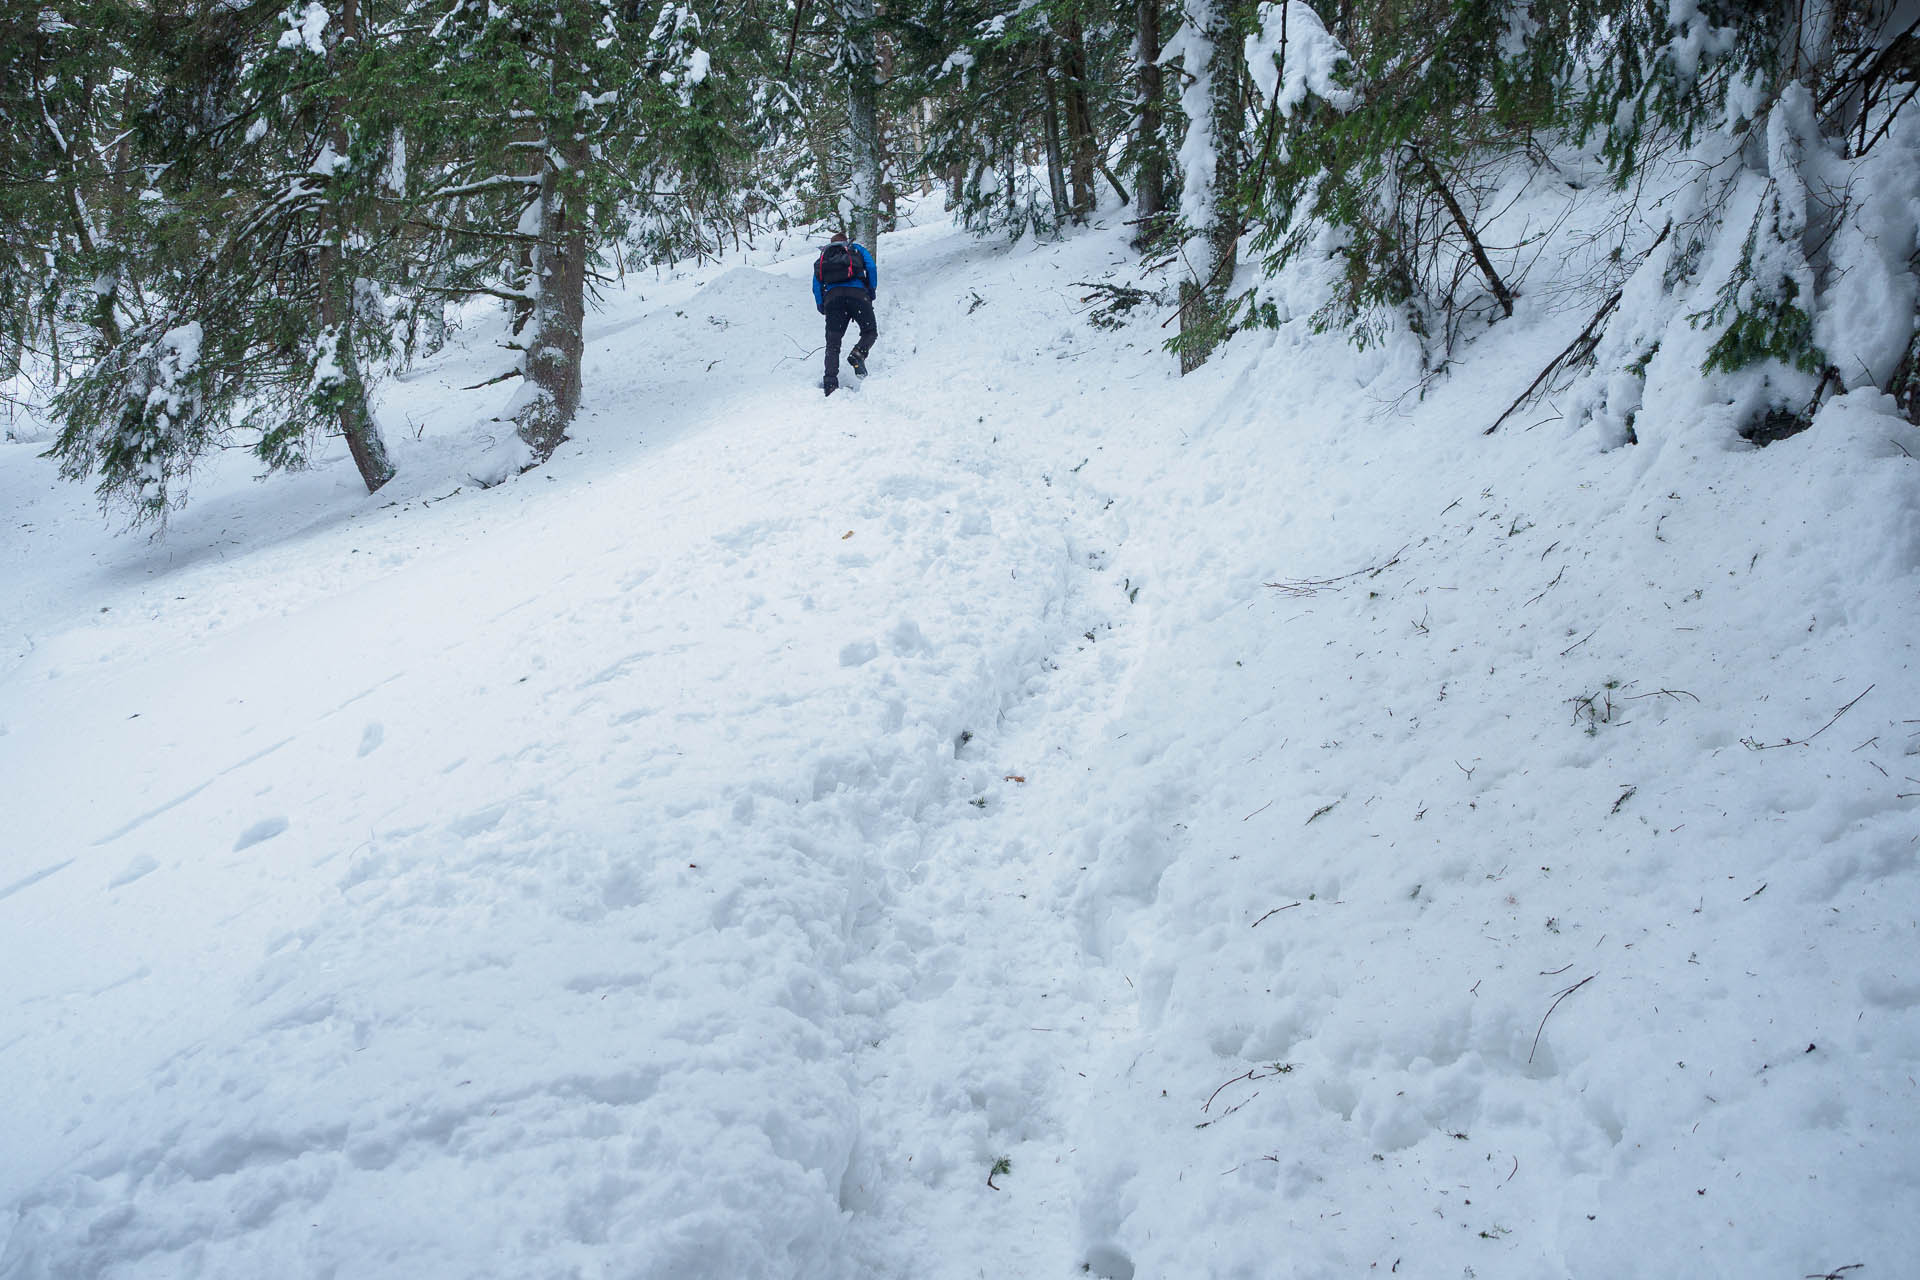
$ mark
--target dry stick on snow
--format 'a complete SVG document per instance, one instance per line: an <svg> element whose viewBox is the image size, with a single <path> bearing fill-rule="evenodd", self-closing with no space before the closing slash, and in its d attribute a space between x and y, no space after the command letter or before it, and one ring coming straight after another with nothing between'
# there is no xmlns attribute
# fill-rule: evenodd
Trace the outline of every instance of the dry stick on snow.
<svg viewBox="0 0 1920 1280"><path fill-rule="evenodd" d="M1529 1054L1528 1063L1532 1062L1537 1051L1537 1046L1547 1020L1560 1003L1573 993L1594 979L1598 974L1587 977L1559 992L1542 1019Z"/></svg>
<svg viewBox="0 0 1920 1280"><path fill-rule="evenodd" d="M472 385L459 388L463 390L472 390L479 389L505 381L512 378L525 376L520 368L512 368L500 374Z"/></svg>
<svg viewBox="0 0 1920 1280"><path fill-rule="evenodd" d="M1600 329L1621 301L1622 290L1615 290L1576 338L1547 364L1534 380L1482 434L1491 435L1513 414L1530 402L1545 383L1563 368L1580 363L1590 356L1599 339Z"/></svg>
<svg viewBox="0 0 1920 1280"><path fill-rule="evenodd" d="M1672 698L1676 701L1683 697L1690 699L1697 703L1701 700L1687 690L1671 690L1663 688L1658 690L1636 695L1626 695L1623 700L1636 700L1649 697L1664 696Z"/></svg>
<svg viewBox="0 0 1920 1280"><path fill-rule="evenodd" d="M1270 910L1261 917L1253 922L1249 927L1256 927L1270 917L1278 912L1297 907L1303 905L1299 900L1290 904Z"/></svg>
<svg viewBox="0 0 1920 1280"><path fill-rule="evenodd" d="M1561 651L1560 656L1566 656L1592 638L1593 635L1597 633L1597 627L1580 640L1566 649Z"/></svg>
<svg viewBox="0 0 1920 1280"><path fill-rule="evenodd" d="M1384 562L1334 577L1321 579L1284 580L1264 583L1266 587L1278 590L1293 596L1310 596L1346 581L1363 575L1375 576L1398 564L1401 556L1410 544L1405 544Z"/></svg>
<svg viewBox="0 0 1920 1280"><path fill-rule="evenodd" d="M1528 606L1538 601L1562 579L1566 566L1563 564L1553 580L1539 593L1525 602L1523 607Z"/></svg>
<svg viewBox="0 0 1920 1280"><path fill-rule="evenodd" d="M1845 704L1819 729L1804 739L1784 739L1777 743L1763 744L1750 739L1742 739L1743 744L1756 751L1798 745L1803 746L1808 744L1827 730L1877 686L1870 684L1863 692Z"/></svg>
<svg viewBox="0 0 1920 1280"><path fill-rule="evenodd" d="M1245 1099L1227 1108L1218 1116L1194 1125L1195 1129L1203 1129L1229 1116L1245 1106L1260 1095L1258 1090Z"/></svg>
<svg viewBox="0 0 1920 1280"><path fill-rule="evenodd" d="M1606 300L1578 336L1553 358L1522 394L1484 431L1482 435L1491 435L1514 413L1531 401L1546 383L1560 371L1588 360L1598 346L1605 324L1622 299L1623 290L1615 290ZM1670 234L1673 224L1669 221L1641 259L1652 253Z"/></svg>
<svg viewBox="0 0 1920 1280"><path fill-rule="evenodd" d="M1293 1069L1293 1063L1274 1063L1265 1068L1254 1068L1225 1082L1213 1091L1202 1109L1203 1113L1208 1112L1213 1102L1222 1091L1233 1084L1245 1081L1255 1081L1290 1073Z"/></svg>

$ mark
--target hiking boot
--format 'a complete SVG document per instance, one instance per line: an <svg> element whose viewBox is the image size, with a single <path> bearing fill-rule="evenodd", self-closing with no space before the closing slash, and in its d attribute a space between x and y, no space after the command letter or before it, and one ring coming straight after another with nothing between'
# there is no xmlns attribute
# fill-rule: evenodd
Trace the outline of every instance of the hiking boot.
<svg viewBox="0 0 1920 1280"><path fill-rule="evenodd" d="M857 349L849 351L847 358L847 362L860 377L865 378L868 372L863 352Z"/></svg>
<svg viewBox="0 0 1920 1280"><path fill-rule="evenodd" d="M822 382L823 392L824 396L830 397L838 388L838 384L837 380L832 380Z"/></svg>

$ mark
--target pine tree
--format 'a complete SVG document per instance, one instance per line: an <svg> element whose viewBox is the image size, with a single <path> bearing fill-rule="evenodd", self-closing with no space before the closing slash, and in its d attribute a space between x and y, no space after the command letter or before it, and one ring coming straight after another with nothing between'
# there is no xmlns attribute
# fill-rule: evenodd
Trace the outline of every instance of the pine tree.
<svg viewBox="0 0 1920 1280"><path fill-rule="evenodd" d="M1245 66L1240 47L1253 21L1253 5L1242 0L1183 0L1181 26L1170 51L1178 52L1186 84L1179 101L1188 126L1179 150L1184 272L1179 291L1180 334L1174 341L1183 374L1198 368L1232 329L1235 309L1232 291L1239 239L1245 228L1239 186L1243 163Z"/></svg>
<svg viewBox="0 0 1920 1280"><path fill-rule="evenodd" d="M1096 177L1107 169L1102 137L1120 133L1126 109L1115 68L1131 67L1124 28L1111 9L1095 0L1049 0L1040 4L990 0L922 0L890 14L891 29L901 42L903 68L897 80L900 93L930 109L923 172L943 179L962 221L976 230L1050 234L1069 222L1087 220L1097 202Z"/></svg>
<svg viewBox="0 0 1920 1280"><path fill-rule="evenodd" d="M662 191L676 208L669 221L685 227L709 216L739 145L728 140L742 100L715 72L704 20L690 5L672 0L641 6L622 0L497 0L484 6L451 0L421 54L421 75L451 107L426 131L431 177L408 200L436 235L426 272L436 278L426 287L443 296L495 296L514 306L525 386L508 409L531 466L545 459L565 438L582 395L583 329L590 287L607 252L616 251L638 219L642 245L673 247L677 237L661 230Z"/></svg>
<svg viewBox="0 0 1920 1280"><path fill-rule="evenodd" d="M390 337L383 308L381 240L367 220L377 198L386 132L377 123L383 49L349 0L336 17L316 3L286 11L221 7L178 16L155 12L141 39L153 54L152 75L140 80L133 159L156 177L130 206L141 225L119 248L140 244L138 312L55 400L63 424L55 449L69 478L96 476L103 501L123 503L135 523L158 522L185 499L184 482L203 455L242 434L269 469L305 467L316 439L342 434L370 491L393 473L369 406L363 361L383 355Z"/></svg>
<svg viewBox="0 0 1920 1280"><path fill-rule="evenodd" d="M1914 316L1870 314L1889 299L1914 299L1916 261L1887 245L1914 232L1912 205L1891 192L1910 182L1916 141L1898 119L1915 95L1911 76L1920 59L1920 21L1893 0L1807 0L1785 5L1706 0L1688 12L1633 0L1607 7L1603 51L1578 87L1576 125L1609 165L1622 200L1632 200L1649 174L1683 173L1665 204L1670 213L1658 238L1622 260L1630 271L1620 289L1634 293L1632 325L1616 315L1598 328L1586 361L1596 372L1572 396L1571 412L1630 442L1648 371L1680 349L1698 364L1683 371L1736 409L1743 434L1763 442L1804 428L1829 388L1886 388L1916 408Z"/></svg>
<svg viewBox="0 0 1920 1280"><path fill-rule="evenodd" d="M847 147L849 180L847 198L852 239L868 248L878 261L878 214L882 177L876 18L873 0L838 0L844 39L838 61L847 83Z"/></svg>
<svg viewBox="0 0 1920 1280"><path fill-rule="evenodd" d="M127 315L123 261L126 254L129 150L125 127L141 54L134 12L111 0L81 0L63 7L11 6L0 14L0 379L24 374L52 388L63 382L74 362L87 359L95 343L117 343Z"/></svg>
<svg viewBox="0 0 1920 1280"><path fill-rule="evenodd" d="M1170 200L1169 182L1170 154L1165 125L1167 111L1165 79L1159 62L1162 54L1162 0L1134 0L1134 38L1132 49L1134 89L1132 135L1129 148L1135 185L1134 202L1137 230L1134 239L1135 248L1144 250L1155 242L1163 231Z"/></svg>

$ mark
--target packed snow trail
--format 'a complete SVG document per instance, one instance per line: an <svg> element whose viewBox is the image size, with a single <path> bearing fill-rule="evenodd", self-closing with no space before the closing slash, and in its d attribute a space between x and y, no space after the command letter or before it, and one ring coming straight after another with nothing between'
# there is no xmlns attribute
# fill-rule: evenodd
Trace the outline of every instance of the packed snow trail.
<svg viewBox="0 0 1920 1280"><path fill-rule="evenodd" d="M20 722L77 727L6 763L22 793L72 797L36 810L29 845L86 852L12 889L41 900L8 941L42 970L46 1009L81 969L99 972L95 1061L67 1059L59 1024L31 1025L7 1046L14 1062L56 1061L10 1150L81 1153L72 1171L20 1194L4 1274L247 1275L263 1264L309 1273L536 1274L581 1267L666 1276L899 1274L897 1222L849 1239L845 1207L888 1203L892 1143L914 1125L879 1116L884 1145L864 1136L865 1094L943 1111L970 1097L991 1122L967 1156L933 1134L914 1174L939 1186L948 1163L993 1165L984 1152L1034 1126L1031 1071L1005 1040L1011 974L982 991L966 969L1024 957L1028 985L1055 998L1071 951L1043 919L1020 931L937 861L975 849L1015 784L980 772L1050 660L1100 620L1062 494L977 413L970 424L925 410L938 366L911 377L912 323L897 324L894 378L860 416L801 398L786 369L729 384L711 421L612 476L566 460L534 483L569 486L563 512L510 485L444 514L438 549L371 548L384 572L342 572L337 538L311 559L274 556L281 617L189 577L140 600L155 615L132 635L92 632L30 655ZM795 314L792 280L742 268L721 276L692 301L715 330L760 321L725 350L757 357ZM932 1035L949 1055L927 1098L900 1094L901 1054L885 1055L893 1006L939 998L938 1018L905 1017L901 1039ZM82 800L110 720L117 750L147 772L90 820ZM112 940L77 965L60 937L105 887ZM645 350L710 333L664 313L616 340ZM956 1045L1001 1062L1005 1081L953 1059ZM75 1125L68 1096L122 1094ZM1050 1223L1041 1248L1064 1266L1076 1246ZM63 663L104 664L108 680L64 681ZM901 422L873 412L890 396L924 406ZM998 946L983 953L969 926L991 924Z"/></svg>
<svg viewBox="0 0 1920 1280"><path fill-rule="evenodd" d="M1094 329L1082 281L1137 281L1118 221L1054 246L992 244L931 224L887 236L874 377L823 402L805 255L640 283L596 320L578 438L544 467L501 486L481 382L503 357L471 340L391 388L401 478L368 500L344 463L263 486L215 475L162 544L105 539L46 463L10 451L0 700L0 770L11 841L0 861L0 1080L0 1276L998 1277L1533 1276L1898 1276L1919 1247L1920 891L1913 799L1919 719L1920 441L1872 397L1843 397L1806 434L1758 453L1730 448L1724 423L1642 416L1642 446L1603 454L1588 435L1480 434L1486 411L1564 344L1569 316L1523 313L1418 406L1392 406L1411 369L1293 323L1239 339L1187 380L1157 351L1164 312Z"/></svg>

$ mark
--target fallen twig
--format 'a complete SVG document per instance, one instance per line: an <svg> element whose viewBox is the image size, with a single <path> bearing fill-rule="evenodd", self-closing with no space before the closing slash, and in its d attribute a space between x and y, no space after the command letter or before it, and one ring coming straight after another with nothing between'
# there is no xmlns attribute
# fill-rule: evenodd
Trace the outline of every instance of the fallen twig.
<svg viewBox="0 0 1920 1280"><path fill-rule="evenodd" d="M1528 1062L1532 1063L1537 1050L1537 1046L1546 1022L1558 1005L1573 993L1594 979L1598 974L1587 977L1559 992L1542 1019L1530 1050Z"/></svg>
<svg viewBox="0 0 1920 1280"><path fill-rule="evenodd" d="M1310 596L1349 580L1363 575L1375 576L1398 563L1407 546L1403 546L1384 562L1331 578L1291 580L1268 582L1262 585L1296 596Z"/></svg>
<svg viewBox="0 0 1920 1280"><path fill-rule="evenodd" d="M1563 564L1553 580L1535 596L1525 602L1525 605L1530 605L1540 599L1560 581L1564 574L1566 566Z"/></svg>
<svg viewBox="0 0 1920 1280"><path fill-rule="evenodd" d="M1482 434L1492 435L1509 416L1531 401L1544 384L1557 373L1567 368L1583 363L1591 357L1601 338L1604 325L1621 302L1623 290L1615 290L1604 302L1579 335L1551 360L1535 379ZM1673 227L1670 221L1645 253L1650 254L1667 238Z"/></svg>
<svg viewBox="0 0 1920 1280"><path fill-rule="evenodd" d="M522 369L517 368L511 368L500 374L485 380L459 389L465 390L472 390L479 389L517 377L525 376Z"/></svg>
<svg viewBox="0 0 1920 1280"><path fill-rule="evenodd" d="M1270 910L1261 917L1253 922L1249 927L1256 927L1261 923L1271 916L1287 909L1302 906L1300 900L1281 907L1277 907Z"/></svg>
<svg viewBox="0 0 1920 1280"><path fill-rule="evenodd" d="M1760 743L1750 738L1741 739L1742 743L1751 750L1764 750L1797 745L1806 745L1830 728L1848 711L1877 686L1870 684L1865 690L1844 705L1824 724L1805 739L1784 739L1777 743Z"/></svg>
<svg viewBox="0 0 1920 1280"><path fill-rule="evenodd" d="M1225 1082L1213 1091L1202 1108L1203 1113L1207 1112L1220 1093L1233 1084L1245 1081L1255 1081L1291 1073L1295 1067L1290 1063L1273 1063L1264 1068L1260 1067L1253 1068Z"/></svg>

